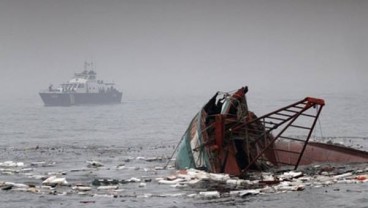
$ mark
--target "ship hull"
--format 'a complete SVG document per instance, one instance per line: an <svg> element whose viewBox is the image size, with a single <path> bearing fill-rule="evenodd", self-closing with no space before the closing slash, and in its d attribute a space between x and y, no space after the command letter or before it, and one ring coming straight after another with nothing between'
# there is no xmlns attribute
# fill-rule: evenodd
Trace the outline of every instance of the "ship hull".
<svg viewBox="0 0 368 208"><path fill-rule="evenodd" d="M100 93L70 93L48 92L41 92L39 94L44 103L45 106L62 106L85 105L108 104L112 104L121 103L122 96L122 92Z"/></svg>
<svg viewBox="0 0 368 208"><path fill-rule="evenodd" d="M192 168L204 170L213 173L225 173L241 177L246 176L247 171L263 171L272 166L294 166L295 170L300 165L308 165L316 163L368 163L368 152L358 150L346 147L309 141L320 112L325 102L321 99L308 97L300 101L260 117L248 110L245 97L248 88L242 88L232 94L224 94L223 98L217 92L192 120L178 145L175 165L177 169L183 169ZM301 139L292 137L283 133L289 129L308 130L307 135ZM299 124L306 121L306 116L311 126L292 124L299 117ZM314 115L314 108L319 108ZM271 131L278 133L274 136ZM281 129L275 130L281 125Z"/></svg>
<svg viewBox="0 0 368 208"><path fill-rule="evenodd" d="M368 163L368 154L367 152L347 147L330 144L315 142L309 142L306 146L304 153L300 161L299 165L309 165L315 163ZM295 165L298 159L297 155L293 154L293 152L298 152L303 148L304 142L302 141L291 141L281 140L276 142L274 146L274 152L276 156L277 160L277 165Z"/></svg>

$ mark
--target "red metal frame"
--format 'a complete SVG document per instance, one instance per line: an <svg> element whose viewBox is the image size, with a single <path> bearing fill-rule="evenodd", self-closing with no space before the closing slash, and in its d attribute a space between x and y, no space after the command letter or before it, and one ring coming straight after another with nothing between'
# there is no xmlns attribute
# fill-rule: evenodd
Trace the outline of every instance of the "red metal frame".
<svg viewBox="0 0 368 208"><path fill-rule="evenodd" d="M298 153L299 155L297 163L295 165L294 169L297 169L304 152L305 148L308 143L311 136L316 123L320 115L322 109L325 104L324 100L316 98L309 97L287 106L278 110L272 112L260 117L249 121L233 128L233 130L238 130L242 128L248 128L253 123L260 121L262 122L265 128L263 133L260 134L258 139L254 142L260 149L257 155L253 157L251 161L246 168L243 169L242 172L248 171L250 167L256 163L258 159L268 151L272 150L272 146L276 140L281 138L286 139L295 139L297 138L286 137L282 136L285 131L289 128L293 127L298 128L309 130L308 134L305 140L302 150ZM301 116L304 116L313 118L313 122L310 127L306 127L292 124ZM304 113L312 107L317 107L318 109L316 115ZM285 125L278 134L274 137L272 137L271 132L285 124ZM259 144L262 138L266 137L269 138L265 140L263 145ZM269 158L270 161L277 161L277 158Z"/></svg>

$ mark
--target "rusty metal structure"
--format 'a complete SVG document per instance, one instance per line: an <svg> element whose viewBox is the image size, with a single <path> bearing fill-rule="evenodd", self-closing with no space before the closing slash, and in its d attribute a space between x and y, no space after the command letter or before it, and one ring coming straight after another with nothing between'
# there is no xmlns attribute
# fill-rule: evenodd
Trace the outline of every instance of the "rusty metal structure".
<svg viewBox="0 0 368 208"><path fill-rule="evenodd" d="M202 169L215 173L227 173L236 176L240 176L250 170L264 170L271 166L293 166L295 170L301 165L305 165L317 162L368 162L368 152L310 141L312 134L325 103L323 99L308 97L284 107L259 117L252 112L248 110L246 95L248 88L243 87L233 93L216 93L193 119L179 144L176 159L176 165L177 169L190 168Z"/></svg>

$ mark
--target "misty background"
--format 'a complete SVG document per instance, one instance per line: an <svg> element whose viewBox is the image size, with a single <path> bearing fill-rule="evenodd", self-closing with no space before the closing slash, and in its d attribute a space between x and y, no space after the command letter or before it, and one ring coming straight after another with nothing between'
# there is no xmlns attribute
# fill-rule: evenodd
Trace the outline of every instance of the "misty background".
<svg viewBox="0 0 368 208"><path fill-rule="evenodd" d="M67 173L66 177L71 184L89 184L98 177L116 179L136 177L144 179L173 175L165 170L157 172L146 171L146 168L161 167L165 161L148 162L139 159L129 162L124 159L143 157L149 158L170 157L193 117L216 91L233 91L245 85L249 85L248 100L249 109L259 116L290 104L309 96L321 97L327 101L312 137L324 142L331 141L367 151L368 143L368 0L141 0L0 0L0 163L8 160L24 162L31 172L19 172L12 176L7 168L0 172L0 180L27 183L31 182L30 174ZM114 199L106 197L86 199L96 201L95 207L203 207L222 207L227 206L264 207L271 203L274 208L292 206L296 204L300 207L367 207L367 186L363 184L340 184L333 186L288 195L264 196L257 198L241 198L240 202L224 199L209 202L187 197L139 197ZM108 82L113 80L123 92L122 104L61 107L45 107L38 93L52 84L56 85L67 81L76 73L84 70L84 62L94 62L97 78ZM81 196L69 195L61 196L2 191L0 201L0 207L29 207L35 205L49 207L81 207ZM174 189L151 182L144 188L123 185L123 193L177 193ZM87 166L86 161L100 160L106 168L77 172L67 171ZM52 166L28 166L36 161L51 161ZM126 164L127 168L138 167L133 169L116 171L121 164ZM35 179L36 184L42 183Z"/></svg>
<svg viewBox="0 0 368 208"><path fill-rule="evenodd" d="M132 96L208 93L233 90L249 84L251 91L263 92L287 93L291 91L300 91L302 97L323 92L356 91L367 92L368 64L368 1L360 0L309 0L299 1L291 0L265 1L259 0L251 1L185 0L109 0L105 1L89 0L0 0L0 7L0 87L1 96L38 96L39 91L48 87L51 83L58 84L71 78L75 72L81 72L85 61L94 62L99 79L116 82L124 92L123 99Z"/></svg>

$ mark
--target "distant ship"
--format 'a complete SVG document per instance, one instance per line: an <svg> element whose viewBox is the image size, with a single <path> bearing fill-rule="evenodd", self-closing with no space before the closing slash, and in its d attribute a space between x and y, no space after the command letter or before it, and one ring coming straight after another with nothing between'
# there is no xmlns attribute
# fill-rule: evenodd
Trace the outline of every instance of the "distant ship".
<svg viewBox="0 0 368 208"><path fill-rule="evenodd" d="M89 63L85 63L85 70L80 73L75 73L74 77L65 83L62 84L58 87L54 88L51 84L48 89L41 91L39 94L43 101L46 106L68 106L77 105L100 104L108 104L121 103L122 96L122 92L117 89L116 88L114 83L105 83L104 81L96 79L96 72L93 70L87 70L88 66L93 66Z"/></svg>

